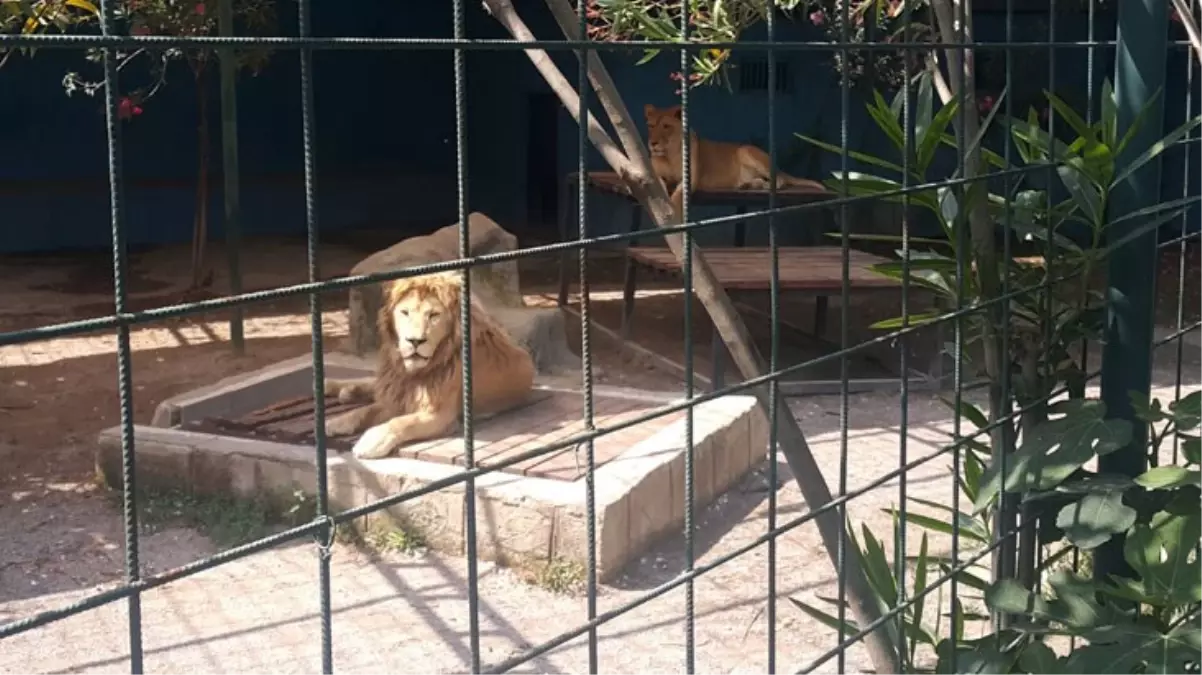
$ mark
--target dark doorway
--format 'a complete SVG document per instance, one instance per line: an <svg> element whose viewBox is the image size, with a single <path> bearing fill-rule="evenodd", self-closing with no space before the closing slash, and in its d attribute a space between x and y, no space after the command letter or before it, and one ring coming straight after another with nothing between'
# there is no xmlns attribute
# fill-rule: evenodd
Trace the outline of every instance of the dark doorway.
<svg viewBox="0 0 1202 675"><path fill-rule="evenodd" d="M530 94L528 101L527 158L527 226L525 234L532 242L557 242L558 194L557 152L558 148L558 120L561 107L557 97L550 93Z"/></svg>

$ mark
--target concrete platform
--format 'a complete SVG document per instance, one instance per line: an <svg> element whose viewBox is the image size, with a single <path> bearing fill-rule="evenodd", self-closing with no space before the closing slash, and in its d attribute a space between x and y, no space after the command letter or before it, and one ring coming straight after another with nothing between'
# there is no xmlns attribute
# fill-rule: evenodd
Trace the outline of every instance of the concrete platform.
<svg viewBox="0 0 1202 675"><path fill-rule="evenodd" d="M243 497L264 497L281 506L295 503L297 490L311 497L316 491L316 468L312 440L279 441L211 431L213 418L235 418L312 392L311 359L305 355L163 401L151 425L134 427L139 486ZM661 536L683 527L685 422L683 411L634 425L595 440L598 576L604 583ZM481 558L518 566L558 559L587 565L585 457L570 447L477 477L477 549ZM698 405L694 413L695 508L700 510L767 456L767 421L751 396L728 396ZM331 443L327 469L332 509L345 510L450 477L462 472L462 438L450 437L402 448L396 457L363 461L339 450L350 444ZM476 460L483 465L573 436L584 430L580 389L552 380L538 381L533 404L492 418L475 420ZM465 549L465 488L460 483L377 512L356 524L365 528L398 527L419 531L432 549L461 556ZM598 386L595 390L596 423L599 428L645 414L677 399L661 393ZM98 469L110 485L121 485L120 428L112 426L99 434ZM328 354L325 364L329 376L352 377L371 373L371 364L343 354Z"/></svg>

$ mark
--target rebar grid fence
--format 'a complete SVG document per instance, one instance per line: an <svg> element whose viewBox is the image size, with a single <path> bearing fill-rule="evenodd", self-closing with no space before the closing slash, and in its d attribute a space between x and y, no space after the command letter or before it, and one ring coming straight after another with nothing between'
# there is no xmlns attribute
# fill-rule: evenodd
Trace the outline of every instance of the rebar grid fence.
<svg viewBox="0 0 1202 675"><path fill-rule="evenodd" d="M1065 0L1046 3L1047 39L1019 40L1014 26L1015 0L1004 2L1005 39L977 42L968 1L879 3L900 26L887 40L868 22L869 39L852 40L858 6L837 1L838 40L777 40L782 14L758 9L767 40L715 39L694 20L703 4L650 3L663 38L591 40L590 4L546 0L566 39L476 39L465 36L465 0L453 0L453 39L314 37L309 0L300 0L297 37L170 37L121 35L111 0L100 3L100 35L0 35L0 48L103 49L115 292L113 315L0 334L0 347L105 329L116 331L122 439L126 582L71 604L0 625L2 639L120 600L129 602L130 671L143 672L141 593L291 541L312 537L319 550L321 670L333 673L330 560L335 526L452 486L464 485L471 672L505 672L581 636L587 637L589 672L599 671L598 627L682 586L685 590L684 669L695 672L694 580L762 546L767 549L768 672L777 672L778 539L810 524L837 523L837 537L825 541L838 579L833 614L798 605L837 631L837 641L797 670L806 673L830 664L845 673L847 648L867 641L878 673L919 670L914 649L925 640L920 609L935 593L948 625L925 637L944 670L1015 668L1015 661L972 661L984 648L963 632L962 587L984 590L973 566L989 561L991 584L1014 580L1028 591L1043 589L1057 559L1070 558L1073 570L1088 550L1096 572L1124 574L1123 528L1112 528L1103 542L1082 546L1080 528L1025 494L1046 497L1061 486L1023 476L1053 467L1039 459L1066 447L1048 435L1081 435L1096 447L1101 470L1135 480L1161 455L1147 452L1149 423L1169 421L1187 432L1191 404L1181 370L1187 336L1201 328L1184 307L1186 247L1199 240L1189 147L1198 145L1193 60L1189 59L1182 102L1162 96L1166 52L1187 50L1185 41L1168 41L1166 2L1126 1L1114 14L1087 0L1089 37L1078 41L1056 40ZM136 312L128 310L122 148L115 49L215 48L225 55L250 46L297 52L300 59L309 282ZM312 521L158 574L141 574L130 329L154 321L304 294L310 299L315 411L316 515ZM319 281L317 180L312 54L316 50L453 50L460 258L383 273ZM458 474L342 511L331 511L327 481L321 293L457 269L462 272L463 436L467 466ZM597 96L616 127L630 118L595 53L678 52L682 83L706 66L705 56L736 50L766 54L769 173L765 208L732 216L690 219L690 190L683 190L673 219L663 218L666 193L632 184L657 226L625 233L595 234L590 226L587 150L594 143L591 99ZM577 121L577 239L476 257L469 254L468 105L464 55L471 50L567 51L578 57L574 102L557 92ZM481 467L473 457L470 268L532 256L574 253L578 255L584 431ZM568 447L583 453L587 499L587 613L575 627L499 663L482 662L479 625L475 479ZM685 297L700 296L732 352L743 350L743 381L704 392L694 391L694 341L684 340L684 399L605 427L595 422L589 251L622 246L651 235L677 241ZM897 259L876 270L899 281L901 314L875 337L852 344L849 312L840 311L839 351L794 364L781 363L780 219L832 207L840 213L841 299L851 295L849 207L871 200L901 204ZM677 412L685 413L684 570L633 601L598 611L594 441L604 436ZM777 450L785 455L811 508L801 516L782 519L772 489L763 535L703 563L696 556L693 420L695 406L740 391L758 395L769 420L768 485L778 485ZM839 155L833 198L822 203L781 206L777 184L778 59L786 51L838 55L841 64L839 143L824 146ZM716 288L696 234L737 222L757 223L769 233L771 339L766 371L754 344L737 344L729 338L747 332L722 323L722 286ZM849 359L872 348L897 346L900 374L896 465L858 488L848 487ZM909 446L910 346L920 331L939 325L950 327L952 440L938 450L913 457ZM781 393L781 379L835 360L841 370L839 462L833 495L821 474L804 476L797 466L816 466ZM906 62L933 57L937 66L904 76L892 105L879 95L867 102L873 120L896 146L899 161L850 150L853 87L849 58L899 53ZM897 484L892 564L883 555L884 540L854 538L847 505L892 481ZM943 456L954 464L946 502L926 505L952 514L947 524L909 512L908 472ZM1015 54L1047 50L1047 115L1026 116L1014 103ZM1174 342L1177 367L1173 404L1181 420L1130 394L1149 391L1151 351ZM1176 325L1171 334L1155 340L1150 307L1167 292L1153 285L1157 262L1163 251L1177 251ZM1057 96L1057 52L1086 52L1087 106L1078 113ZM910 524L949 535L951 550L935 579L906 555ZM995 103L978 113L972 61L990 51L1004 54L1004 84ZM1002 602L990 606L994 635L1017 642L1022 608ZM1160 162L1183 162L1186 179L1180 199L1159 199ZM912 207L930 209L945 231L940 241L912 234ZM1173 433L1171 463L1197 464L1196 435ZM952 175L934 178L927 172L939 147L956 151ZM1045 558L1043 535L1051 520L1073 544ZM1184 105L1186 125L1161 134L1161 106ZM935 312L914 311L913 288L933 290L943 301ZM1014 245L1024 237L1043 262L1034 268L1017 265ZM982 345L985 380L973 383L969 344ZM682 134L689 137L691 86L680 87ZM970 404L964 394L982 384L991 396L988 411ZM1106 338L1101 369L1089 368L1090 339ZM1098 86L1096 63L1114 58L1115 79ZM1090 296L1090 274L1106 269L1106 296ZM484 7L498 19L515 8L506 0L488 0ZM1104 19L1118 24L1117 40L1096 37ZM682 143L682 176L690 176L694 149ZM1059 229L1068 222L1083 228L1088 246ZM1101 378L1102 399L1086 399L1085 385ZM918 38L919 9L936 35ZM988 131L1002 129L1002 150L990 149ZM684 302L685 335L691 337L696 318ZM1197 622L1195 601L1174 627ZM1059 479L1077 478L1086 457ZM1074 304L1057 295L1064 289L1081 301ZM1064 619L1047 610L1036 621ZM1026 182L1041 176L1042 191Z"/></svg>

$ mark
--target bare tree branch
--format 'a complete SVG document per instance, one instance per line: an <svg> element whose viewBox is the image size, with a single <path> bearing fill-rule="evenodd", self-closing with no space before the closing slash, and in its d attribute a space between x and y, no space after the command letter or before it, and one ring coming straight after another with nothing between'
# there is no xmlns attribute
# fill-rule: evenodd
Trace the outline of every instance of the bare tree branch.
<svg viewBox="0 0 1202 675"><path fill-rule="evenodd" d="M658 227L670 227L683 221L679 203L669 197L663 183L652 173L649 154L615 85L597 55L590 53L586 61L589 79L626 150L625 156L611 146L599 147L605 160L626 182L632 194L649 213ZM741 374L748 380L764 376L764 364L748 329L700 249L692 243L693 290L709 314ZM776 401L779 438L778 444L810 509L815 511L834 500L802 432L782 396ZM848 565L848 601L861 626L877 621L882 615L861 566ZM524 51L574 117L579 112L580 98L542 49L528 49ZM886 630L875 630L864 638L876 672L895 672L898 653ZM484 0L485 9L520 41L534 42L534 37L517 14L511 0ZM815 518L829 556L835 562L844 525L834 508ZM565 35L570 38L579 34L574 25L576 18L568 0L546 0ZM681 233L665 234L665 241L679 261L685 260L684 240ZM752 390L766 415L773 406L766 385ZM594 134L591 116L588 133L593 142L612 143L606 134ZM769 461L775 461L775 448L770 448ZM687 188L687 181L683 181L676 194Z"/></svg>
<svg viewBox="0 0 1202 675"><path fill-rule="evenodd" d="M588 76L595 92L613 93L613 95L598 95L599 100L616 132L630 162L631 175L626 179L655 180L648 151L622 98L616 94L618 90L596 52L587 50ZM575 40L582 39L577 26L576 17L569 3L563 0L546 0L547 5L560 28L568 39Z"/></svg>
<svg viewBox="0 0 1202 675"><path fill-rule="evenodd" d="M966 25L962 35L958 30L958 10L957 5L964 0L931 0L931 6L935 14L936 19L935 24L940 33L940 40L946 44L950 44L971 41L971 34ZM950 87L950 93L957 96L963 89L963 78L965 70L960 49L955 47L944 48L948 74L948 80ZM936 67L934 74L941 76L940 70ZM933 55L938 65L938 56L933 52ZM966 92L974 95L976 92Z"/></svg>
<svg viewBox="0 0 1202 675"><path fill-rule="evenodd" d="M993 301L1001 295L1001 281L993 221L988 213L984 190L971 190L964 206L967 211L976 274L982 302L989 304L985 316L983 341L984 363L989 382L990 421L1004 420L1011 411L1010 401L1003 397L1001 386L1003 369L1007 367L1008 357L1002 350L1001 326L1004 318L1002 305ZM979 144L971 141L979 137L979 120L976 114L975 77L972 50L966 50L963 56L959 47L946 47L944 55L952 97L963 95L963 107L960 112L963 128L957 128L958 144L965 158L963 176L969 182L980 177L981 155ZM946 44L972 43L972 0L930 0L941 39ZM1016 557L1013 539L1006 539L993 551L993 578L1013 578ZM1016 507L1011 496L1003 494L999 501L996 532L1010 532L1016 522ZM1011 424L1001 424L990 433L995 461L1013 445L1014 430ZM962 27L959 23L961 16L967 21Z"/></svg>
<svg viewBox="0 0 1202 675"><path fill-rule="evenodd" d="M525 53L579 125L579 117L580 100L578 94L544 50L529 49ZM519 41L534 42L536 38L513 8L509 0L485 0L484 5L491 15ZM627 159L596 118L589 116L588 121L588 136L607 162L615 166L627 164Z"/></svg>
<svg viewBox="0 0 1202 675"><path fill-rule="evenodd" d="M1179 15L1186 30L1188 39L1200 64L1202 64L1202 38L1197 27L1195 18L1185 0L1172 0L1173 6Z"/></svg>
<svg viewBox="0 0 1202 675"><path fill-rule="evenodd" d="M932 51L928 56L928 71L931 75L933 84L940 98L941 102L945 105L953 99L954 95L945 78L942 72L939 56L937 51Z"/></svg>

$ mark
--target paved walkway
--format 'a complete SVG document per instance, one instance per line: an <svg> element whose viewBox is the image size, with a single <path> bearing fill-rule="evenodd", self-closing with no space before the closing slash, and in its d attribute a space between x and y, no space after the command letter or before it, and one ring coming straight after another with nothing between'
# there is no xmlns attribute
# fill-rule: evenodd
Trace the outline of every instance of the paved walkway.
<svg viewBox="0 0 1202 675"><path fill-rule="evenodd" d="M146 672L315 672L320 666L316 549L312 543L304 542L221 566L144 594L142 608ZM375 561L344 547L333 556L334 666L340 672L465 672L470 669L466 563L462 558L429 554L415 557L394 554ZM763 546L701 577L696 584L696 666L699 672L765 672L767 665L766 593L767 549ZM0 651L0 672L128 672L127 604L123 601L7 639ZM501 661L582 622L586 617L586 599L554 594L516 579L510 572L485 565L480 580L481 653L485 663ZM814 593L836 595L835 575L812 523L783 536L778 551L778 668L794 670L831 647L836 635L802 614L784 598L792 594L814 603ZM678 588L606 624L599 630L601 667L606 672L680 672L684 670L684 590ZM767 485L763 475L753 474L699 516L699 559L710 560L754 540L766 530ZM871 424L896 397L858 397L849 434L849 487L856 488L897 466L897 430ZM649 552L599 597L599 611L614 608L675 577L683 567L682 540L678 535ZM837 398L798 400L796 410L811 430L814 449L830 478L837 476L839 446ZM910 456L936 451L943 438L930 420L946 416L946 408L934 400L913 401ZM520 668L515 672L587 672L587 643L580 638ZM944 460L935 460L911 472L910 494L944 501L950 493ZM887 537L889 517L878 510L897 500L897 486L891 483L857 501L851 513ZM67 604L85 592L69 591L0 604L0 621ZM807 510L790 480L778 493L781 523ZM849 652L849 669L867 665L860 649ZM153 539L148 537L144 549L162 556L168 548ZM781 461L781 479L788 480L788 469Z"/></svg>
<svg viewBox="0 0 1202 675"><path fill-rule="evenodd" d="M142 611L146 672L316 672L320 667L316 549L307 541L238 561L144 594ZM333 560L334 665L337 672L465 672L469 670L467 575L463 559L432 555L373 560L341 547ZM767 666L765 603L766 547L761 547L699 579L696 585L696 667L698 672L764 672ZM126 603L118 602L2 641L1 672L128 672ZM503 660L580 623L586 616L585 598L556 595L518 581L508 572L482 565L480 584L481 653L485 665ZM783 536L778 550L777 669L794 671L834 647L836 633L805 616L785 599L789 595L816 603L816 595L834 596L836 577L812 523ZM680 672L684 670L684 592L679 588L608 623L599 630L600 668L605 672ZM849 489L859 487L899 466L896 395L876 394L855 397L848 439ZM766 485L761 475L752 475L699 517L698 552L704 561L751 541L766 530ZM613 608L674 577L682 567L681 541L676 537L648 553L598 599L601 612ZM837 490L839 445L837 396L796 400L795 408L830 485ZM908 453L912 460L939 450L949 429L946 408L931 396L912 396ZM888 541L890 522L881 510L897 503L898 486L891 481L852 503L849 517ZM950 502L949 457L943 455L910 472L907 487L910 496ZM520 667L513 672L586 672L587 654L584 639L577 639ZM0 603L1 621L68 604L91 590L41 595ZM807 510L790 481L778 492L781 522ZM869 666L862 648L848 651L847 671L856 672ZM919 535L911 529L907 548L916 552ZM834 660L818 671L834 672ZM1155 393L1170 397L1171 386ZM933 553L945 546L933 540Z"/></svg>
<svg viewBox="0 0 1202 675"><path fill-rule="evenodd" d="M146 594L143 599L145 672L317 672L320 667L320 627L318 619L317 559L311 546L297 546L247 559ZM461 563L428 556L418 560L369 563L338 559L332 572L334 661L337 672L464 672L469 670L468 620L465 571ZM128 672L126 604L120 602L5 641L0 670L7 672ZM480 580L481 655L486 663L501 660L582 621L586 611L583 599L558 597L536 588L520 588L509 575L489 569ZM764 670L762 607L757 599L732 592L714 578L698 582L697 629L698 669L704 672L751 672ZM600 633L601 668L607 672L676 672L683 671L683 592L675 591L603 627ZM796 611L782 604L782 664L819 651L827 636L797 629ZM514 672L587 672L586 649L581 639ZM603 608L615 606L639 591L610 591L599 601ZM27 603L28 609L64 604L80 594L71 593ZM740 564L763 574L764 557L759 554Z"/></svg>

